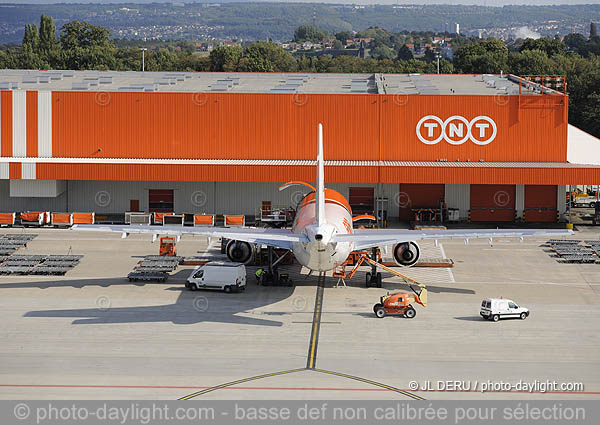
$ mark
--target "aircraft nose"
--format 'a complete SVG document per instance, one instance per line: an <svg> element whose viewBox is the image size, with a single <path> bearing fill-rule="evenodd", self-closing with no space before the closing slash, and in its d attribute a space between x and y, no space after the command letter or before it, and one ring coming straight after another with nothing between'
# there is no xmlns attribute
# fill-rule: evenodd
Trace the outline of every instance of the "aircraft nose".
<svg viewBox="0 0 600 425"><path fill-rule="evenodd" d="M314 238L315 238L316 241L320 241L323 240L323 235L321 234L316 234Z"/></svg>

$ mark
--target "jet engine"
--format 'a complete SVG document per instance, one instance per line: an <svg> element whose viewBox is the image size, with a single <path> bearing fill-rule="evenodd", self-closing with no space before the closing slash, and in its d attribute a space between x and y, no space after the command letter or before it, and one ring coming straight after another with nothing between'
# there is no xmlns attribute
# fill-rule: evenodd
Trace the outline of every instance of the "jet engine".
<svg viewBox="0 0 600 425"><path fill-rule="evenodd" d="M420 250L418 245L414 242L403 242L405 243L400 243L394 246L393 252L393 256L395 261L398 265L406 266L408 267L414 265L418 260L420 256Z"/></svg>
<svg viewBox="0 0 600 425"><path fill-rule="evenodd" d="M229 259L234 262L245 263L249 262L252 256L253 250L251 245L248 242L232 240L227 243L226 249L226 253Z"/></svg>

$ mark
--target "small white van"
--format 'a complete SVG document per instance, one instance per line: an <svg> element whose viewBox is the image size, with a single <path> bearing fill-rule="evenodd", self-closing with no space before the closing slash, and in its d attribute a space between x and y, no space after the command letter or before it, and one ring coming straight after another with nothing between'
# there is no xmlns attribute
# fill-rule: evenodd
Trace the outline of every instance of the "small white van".
<svg viewBox="0 0 600 425"><path fill-rule="evenodd" d="M495 323L501 318L509 318L507 317L519 318L523 320L529 316L529 310L516 304L515 302L509 299L497 298L487 298L482 301L481 306L480 315L485 319L493 320Z"/></svg>
<svg viewBox="0 0 600 425"><path fill-rule="evenodd" d="M211 262L195 268L188 278L185 286L192 291L199 289L220 289L227 293L234 292L241 290L245 290L246 284L246 269L244 265L240 263L223 261L221 262Z"/></svg>

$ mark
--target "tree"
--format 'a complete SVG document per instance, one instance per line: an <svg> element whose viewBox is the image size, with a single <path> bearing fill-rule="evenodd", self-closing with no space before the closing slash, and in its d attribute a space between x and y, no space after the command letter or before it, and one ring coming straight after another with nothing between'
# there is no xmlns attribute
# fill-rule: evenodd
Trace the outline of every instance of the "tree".
<svg viewBox="0 0 600 425"><path fill-rule="evenodd" d="M540 38L538 39L527 39L523 44L520 49L521 52L528 50L538 50L542 51L546 53L549 58L556 54L560 54L566 52L566 47L564 43L557 39L553 38Z"/></svg>
<svg viewBox="0 0 600 425"><path fill-rule="evenodd" d="M509 68L509 72L516 75L546 75L554 73L554 65L545 52L540 50L524 50L523 52L517 53L516 52L510 53L508 61Z"/></svg>
<svg viewBox="0 0 600 425"><path fill-rule="evenodd" d="M275 43L259 41L250 45L244 49L243 55L238 64L237 70L244 72L288 72L297 70L297 63L291 54Z"/></svg>
<svg viewBox="0 0 600 425"><path fill-rule="evenodd" d="M327 32L322 30L317 29L311 26L304 25L296 28L294 32L294 41L299 43L303 42L308 41L315 43L320 42L327 37Z"/></svg>
<svg viewBox="0 0 600 425"><path fill-rule="evenodd" d="M582 128L592 134L596 136L600 136L600 120L597 118L600 117L600 92L594 92L587 96L584 103L580 107L581 112Z"/></svg>
<svg viewBox="0 0 600 425"><path fill-rule="evenodd" d="M172 71L179 70L176 68L177 60L177 55L173 52L168 49L163 48L156 51L157 52L151 51L147 52L146 59L146 70L151 71Z"/></svg>
<svg viewBox="0 0 600 425"><path fill-rule="evenodd" d="M452 63L446 59L440 59L439 66L439 70L440 74L454 74L454 67ZM423 72L433 74L437 73L437 61L433 61L428 63Z"/></svg>
<svg viewBox="0 0 600 425"><path fill-rule="evenodd" d="M502 41L494 39L490 39L461 46L454 52L454 65L458 68L459 72L480 74L485 73L500 73L500 71L507 69L508 49Z"/></svg>
<svg viewBox="0 0 600 425"><path fill-rule="evenodd" d="M105 28L80 21L70 21L61 28L60 41L62 48L63 63L66 68L71 69L93 69L102 70L113 69L117 66L116 53L116 48L110 38L110 32Z"/></svg>
<svg viewBox="0 0 600 425"><path fill-rule="evenodd" d="M333 43L333 49L338 50L344 49L343 48L343 44L340 40L336 39Z"/></svg>
<svg viewBox="0 0 600 425"><path fill-rule="evenodd" d="M412 52L405 43L401 47L398 52L397 59L402 60L410 60L414 59L413 53Z"/></svg>
<svg viewBox="0 0 600 425"><path fill-rule="evenodd" d="M592 22L590 24L590 39L594 37L598 36L597 30L596 23Z"/></svg>
<svg viewBox="0 0 600 425"><path fill-rule="evenodd" d="M18 57L17 66L21 69L36 69L34 70L45 69L49 66L42 60L38 54L33 51L31 45L25 45L22 50Z"/></svg>
<svg viewBox="0 0 600 425"><path fill-rule="evenodd" d="M395 52L392 49L385 45L381 45L371 50L370 54L373 58L381 60L382 59L394 59L396 56Z"/></svg>
<svg viewBox="0 0 600 425"><path fill-rule="evenodd" d="M34 24L25 24L25 30L24 35L22 43L22 48L29 46L32 50L32 51L37 53L39 48L39 35L37 26Z"/></svg>
<svg viewBox="0 0 600 425"><path fill-rule="evenodd" d="M582 34L576 33L572 33L565 36L563 40L564 44L572 51L584 55L585 47L587 40Z"/></svg>
<svg viewBox="0 0 600 425"><path fill-rule="evenodd" d="M56 54L59 48L59 44L56 35L56 29L53 18L45 15L41 15L40 20L39 43L39 53L43 56L47 58L51 56Z"/></svg>
<svg viewBox="0 0 600 425"><path fill-rule="evenodd" d="M210 51L210 69L217 72L230 71L230 72L235 70L242 55L242 48L238 46L220 46Z"/></svg>
<svg viewBox="0 0 600 425"><path fill-rule="evenodd" d="M296 58L297 67L298 71L303 72L316 72L316 71L313 59L316 59L313 57L308 57L304 55L300 56L301 57Z"/></svg>
<svg viewBox="0 0 600 425"><path fill-rule="evenodd" d="M436 58L435 51L432 49L428 47L425 51L424 57L423 59L427 62L431 62L435 60Z"/></svg>
<svg viewBox="0 0 600 425"><path fill-rule="evenodd" d="M63 49L66 50L79 48L100 47L114 47L114 45L110 38L110 33L108 29L99 26L95 26L86 22L80 21L70 21L61 28L60 41Z"/></svg>
<svg viewBox="0 0 600 425"><path fill-rule="evenodd" d="M353 39L354 38L354 34L352 32L348 31L342 31L344 32L339 32L335 34L335 38L340 41L343 45L346 45L347 44L347 40Z"/></svg>

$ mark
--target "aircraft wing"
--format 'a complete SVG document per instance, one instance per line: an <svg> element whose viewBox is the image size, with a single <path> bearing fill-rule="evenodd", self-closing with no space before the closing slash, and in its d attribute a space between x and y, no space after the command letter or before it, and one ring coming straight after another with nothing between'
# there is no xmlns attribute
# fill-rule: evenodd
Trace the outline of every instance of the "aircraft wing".
<svg viewBox="0 0 600 425"><path fill-rule="evenodd" d="M301 242L308 242L306 235L294 234L288 229L250 228L187 227L168 225L158 227L145 225L73 225L72 230L108 232L117 232L122 233L124 238L129 234L147 234L167 236L180 236L184 234L189 234L209 237L214 238L225 238L259 244L263 244L279 248L287 249L291 249L292 243Z"/></svg>
<svg viewBox="0 0 600 425"><path fill-rule="evenodd" d="M374 247L392 245L397 243L424 240L463 239L475 238L524 237L552 237L567 236L573 234L572 230L562 229L471 229L433 230L377 230L357 229L351 234L336 235L336 242L354 242L356 250L360 250Z"/></svg>

